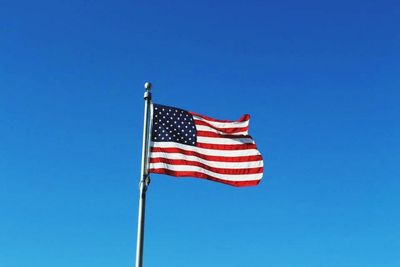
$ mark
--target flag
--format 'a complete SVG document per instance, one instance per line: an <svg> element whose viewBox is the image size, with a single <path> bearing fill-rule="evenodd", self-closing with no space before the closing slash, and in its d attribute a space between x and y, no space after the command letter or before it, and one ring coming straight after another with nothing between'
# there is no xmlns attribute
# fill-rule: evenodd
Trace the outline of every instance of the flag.
<svg viewBox="0 0 400 267"><path fill-rule="evenodd" d="M149 173L165 174L178 177L194 177L206 179L238 187L258 185L263 174L263 159L252 138L248 134L250 115L243 115L238 121L218 120L192 112L177 108L157 104L153 104L153 109L149 165Z"/></svg>

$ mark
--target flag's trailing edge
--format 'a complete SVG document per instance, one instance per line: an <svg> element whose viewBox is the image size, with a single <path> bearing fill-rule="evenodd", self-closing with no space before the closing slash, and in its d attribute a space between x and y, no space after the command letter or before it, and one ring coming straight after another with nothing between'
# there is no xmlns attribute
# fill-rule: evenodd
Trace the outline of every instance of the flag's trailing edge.
<svg viewBox="0 0 400 267"><path fill-rule="evenodd" d="M178 177L194 177L206 179L238 187L258 185L263 174L263 159L252 138L248 133L250 115L243 115L238 121L219 120L181 109L157 104L153 104L153 115L151 136L149 172L153 173L170 175Z"/></svg>

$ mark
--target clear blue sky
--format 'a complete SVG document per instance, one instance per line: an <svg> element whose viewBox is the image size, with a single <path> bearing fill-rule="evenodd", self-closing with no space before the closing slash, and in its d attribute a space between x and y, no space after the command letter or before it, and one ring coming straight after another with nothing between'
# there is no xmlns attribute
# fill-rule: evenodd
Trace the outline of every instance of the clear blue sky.
<svg viewBox="0 0 400 267"><path fill-rule="evenodd" d="M154 83L154 102L180 107L220 119L235 119L244 113L251 113L250 131L265 159L265 178L258 187L240 189L198 179L181 179L153 174L148 196L144 262L146 267L201 267L205 266L294 267L400 267L400 122L400 4L396 1L182 1L93 1L50 1L1 1L0 10L0 267L39 267L130 267L134 265L143 113L143 84L147 79Z"/></svg>

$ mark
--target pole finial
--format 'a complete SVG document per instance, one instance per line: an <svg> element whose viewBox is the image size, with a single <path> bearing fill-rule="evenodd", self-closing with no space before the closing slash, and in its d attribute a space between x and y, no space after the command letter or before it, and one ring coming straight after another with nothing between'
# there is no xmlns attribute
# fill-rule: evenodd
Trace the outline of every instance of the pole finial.
<svg viewBox="0 0 400 267"><path fill-rule="evenodd" d="M152 87L152 86L151 82L145 82L144 87L147 91L150 91Z"/></svg>

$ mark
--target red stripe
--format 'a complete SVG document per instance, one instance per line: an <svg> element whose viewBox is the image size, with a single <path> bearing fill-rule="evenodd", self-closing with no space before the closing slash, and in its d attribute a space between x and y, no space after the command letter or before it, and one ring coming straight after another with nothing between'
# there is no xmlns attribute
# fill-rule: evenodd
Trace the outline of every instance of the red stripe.
<svg viewBox="0 0 400 267"><path fill-rule="evenodd" d="M200 158L211 161L226 162L241 162L258 161L262 160L262 155L244 156L229 157L223 156L214 156L202 154L194 151L188 151L183 149L170 147L172 148L151 147L151 152L175 153L178 153L186 155L195 156L199 158Z"/></svg>
<svg viewBox="0 0 400 267"><path fill-rule="evenodd" d="M241 122L245 122L249 120L250 119L250 115L248 114L244 114L240 119L236 120L219 120L209 117L193 112L188 111L189 114L200 117L206 120L217 122L226 123Z"/></svg>
<svg viewBox="0 0 400 267"><path fill-rule="evenodd" d="M208 137L225 138L237 139L238 138L248 138L252 139L253 138L249 135L239 134L240 135L225 134L221 134L209 131L197 131L197 136Z"/></svg>
<svg viewBox="0 0 400 267"><path fill-rule="evenodd" d="M199 143L198 144L197 142L196 147L208 149L219 150L241 150L256 149L256 145L254 144L237 144L233 145L217 144Z"/></svg>
<svg viewBox="0 0 400 267"><path fill-rule="evenodd" d="M248 129L248 127L241 127L223 128L219 128L212 125L204 121L198 120L194 120L196 125L200 125L207 126L221 132L225 133L230 134L247 131Z"/></svg>
<svg viewBox="0 0 400 267"><path fill-rule="evenodd" d="M253 186L255 186L259 184L260 180L242 181L234 181L224 180L198 172L190 172L184 171L186 172L179 171L179 172L166 169L149 169L149 173L165 174L177 177L194 177L201 178L218 182L238 187Z"/></svg>
<svg viewBox="0 0 400 267"><path fill-rule="evenodd" d="M207 170L217 173L221 174L238 175L253 174L262 173L263 171L263 167L249 168L236 169L222 168L211 167L211 166L196 161L184 160L169 159L163 158L151 158L149 163L164 163L172 165L187 165L200 167Z"/></svg>

